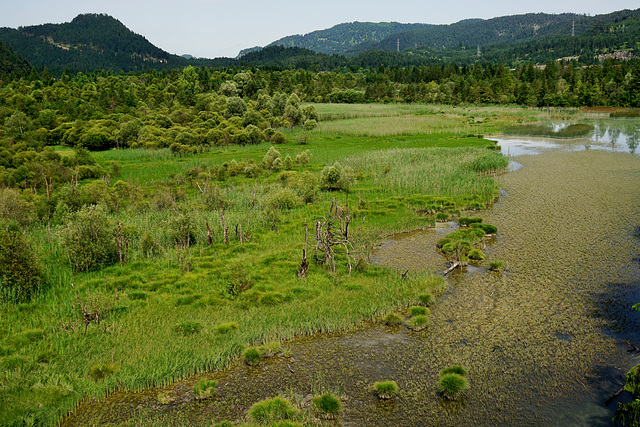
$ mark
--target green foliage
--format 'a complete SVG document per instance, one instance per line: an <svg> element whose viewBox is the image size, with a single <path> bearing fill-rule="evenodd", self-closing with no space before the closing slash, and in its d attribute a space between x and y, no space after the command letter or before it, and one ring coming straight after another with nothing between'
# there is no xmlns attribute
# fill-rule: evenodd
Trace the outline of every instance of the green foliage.
<svg viewBox="0 0 640 427"><path fill-rule="evenodd" d="M292 190L288 188L282 188L277 190L269 196L267 203L267 207L274 209L289 210L297 207L302 204L302 199Z"/></svg>
<svg viewBox="0 0 640 427"><path fill-rule="evenodd" d="M102 379L108 376L112 375L117 371L116 367L111 364L102 363L95 365L91 368L89 372L89 376L95 381Z"/></svg>
<svg viewBox="0 0 640 427"><path fill-rule="evenodd" d="M485 254L480 250L475 248L468 251L468 255L467 255L469 259L477 261L481 261L486 259L486 258Z"/></svg>
<svg viewBox="0 0 640 427"><path fill-rule="evenodd" d="M353 179L351 170L337 162L336 162L331 166L324 167L321 173L320 185L323 190L337 191L339 190L348 192Z"/></svg>
<svg viewBox="0 0 640 427"><path fill-rule="evenodd" d="M168 225L171 242L176 246L182 248L186 248L196 243L197 241L197 237L195 225L191 216L189 213L181 212L173 216L169 221Z"/></svg>
<svg viewBox="0 0 640 427"><path fill-rule="evenodd" d="M254 366L259 364L261 357L261 355L258 349L254 347L249 347L251 348L246 349L244 353L244 355L245 363L251 366Z"/></svg>
<svg viewBox="0 0 640 427"><path fill-rule="evenodd" d="M313 398L313 403L314 407L319 414L323 417L327 419L334 419L338 415L342 408L342 405L340 399L333 395L328 393Z"/></svg>
<svg viewBox="0 0 640 427"><path fill-rule="evenodd" d="M274 162L279 158L281 163L282 161L282 157L280 152L273 147L270 147L270 148L263 158L262 160L262 164L261 164L264 169L277 169L275 168L274 167ZM280 169L282 168L281 166Z"/></svg>
<svg viewBox="0 0 640 427"><path fill-rule="evenodd" d="M500 272L504 271L504 262L500 261L493 261L489 263L489 270L493 271Z"/></svg>
<svg viewBox="0 0 640 427"><path fill-rule="evenodd" d="M197 399L204 399L209 397L215 392L215 388L218 383L214 380L201 379L193 388L193 392Z"/></svg>
<svg viewBox="0 0 640 427"><path fill-rule="evenodd" d="M409 308L409 312L411 316L429 315L429 310L427 307L421 306L414 306Z"/></svg>
<svg viewBox="0 0 640 427"><path fill-rule="evenodd" d="M117 257L117 252L115 238L115 228L102 207L96 206L87 206L72 214L67 217L64 225L60 230L60 238L65 248L70 266L74 271L86 271L95 270L115 262Z"/></svg>
<svg viewBox="0 0 640 427"><path fill-rule="evenodd" d="M421 303L427 306L431 304L433 300L433 296L431 294L427 293L422 293L424 294L420 294L418 297Z"/></svg>
<svg viewBox="0 0 640 427"><path fill-rule="evenodd" d="M497 227L489 224L475 223L470 224L471 229L472 228L479 229L483 231L486 235L490 235L497 234L497 230L498 231Z"/></svg>
<svg viewBox="0 0 640 427"><path fill-rule="evenodd" d="M384 323L389 326L396 326L402 324L402 319L397 314L393 313L388 313L383 319L383 323Z"/></svg>
<svg viewBox="0 0 640 427"><path fill-rule="evenodd" d="M203 326L200 322L190 321L179 323L173 326L173 330L174 332L183 336L188 336L202 332Z"/></svg>
<svg viewBox="0 0 640 427"><path fill-rule="evenodd" d="M278 396L273 398L261 401L252 406L249 412L249 416L252 421L260 425L273 425L281 421L294 420L298 413L298 412L288 400Z"/></svg>
<svg viewBox="0 0 640 427"><path fill-rule="evenodd" d="M390 381L382 381L374 383L374 390L380 399L391 399L397 396L399 392L399 388L396 382L388 380Z"/></svg>
<svg viewBox="0 0 640 427"><path fill-rule="evenodd" d="M441 376L453 373L464 377L465 376L467 375L465 368L459 365L454 365L449 367L442 370L441 372Z"/></svg>
<svg viewBox="0 0 640 427"><path fill-rule="evenodd" d="M455 373L449 373L441 375L438 385L440 391L445 398L449 400L457 400L465 393L468 388L468 383L465 377Z"/></svg>
<svg viewBox="0 0 640 427"><path fill-rule="evenodd" d="M625 377L626 382L625 383L624 389L629 392L633 394L640 394L640 364L630 369L627 373Z"/></svg>
<svg viewBox="0 0 640 427"><path fill-rule="evenodd" d="M44 277L42 273L40 263L29 240L17 224L0 222L0 301L22 302L28 301L38 292L44 281Z"/></svg>
<svg viewBox="0 0 640 427"><path fill-rule="evenodd" d="M420 331L428 327L429 325L429 317L426 315L418 315L411 317L407 322L407 326L414 331Z"/></svg>
<svg viewBox="0 0 640 427"><path fill-rule="evenodd" d="M218 334L226 334L231 332L237 330L239 326L237 322L226 322L228 323L224 323L217 325L215 329Z"/></svg>

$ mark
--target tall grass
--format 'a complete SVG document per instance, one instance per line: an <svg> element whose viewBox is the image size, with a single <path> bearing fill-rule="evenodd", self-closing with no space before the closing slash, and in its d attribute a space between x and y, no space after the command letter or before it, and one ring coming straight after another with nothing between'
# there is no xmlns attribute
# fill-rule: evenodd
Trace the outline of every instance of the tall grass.
<svg viewBox="0 0 640 427"><path fill-rule="evenodd" d="M196 166L207 168L234 159L254 159L258 164L270 146L264 145L215 149L189 157L172 157L167 151L113 150L94 155L105 169L113 160L121 165L121 179L137 184L143 196L121 206L118 218L129 237L128 262L87 273L74 273L69 267L66 250L59 242L55 225L37 225L30 232L48 279L48 287L31 303L0 306L0 419L10 424L54 425L83 399L99 398L118 388L134 389L166 384L191 374L222 368L237 360L246 347L320 332L345 331L367 320L376 320L387 313L419 303L421 294L437 295L442 280L420 273L403 281L396 273L376 266L348 275L344 258L337 273L331 275L311 256L308 278L300 282L296 276L303 248L305 218L313 231L313 219L323 217L332 198L345 205L346 195L334 192L320 192L318 201L288 210L268 208L269 196L286 185L278 173L265 171L255 179L241 176L208 182L224 198L228 243L223 243L221 210L208 206L195 183L186 178L186 171ZM420 120L412 118L395 122L384 120L379 126L388 128L389 135L400 135L410 123L420 135L397 138L344 136L338 128L308 133L307 146L295 144L296 132L288 132L289 144L277 147L284 157L309 149L313 157L309 166L296 166L296 171L318 175L325 164L338 160L355 171L350 200L354 222L368 216L358 243L370 244L381 233L414 227L427 221L415 214L417 206L435 198L449 198L463 205L472 201L490 201L498 187L491 178L477 175L501 167L499 154L482 148L458 147L462 145L491 145L480 138L461 138L444 125L449 119ZM369 127L376 128L379 115L431 114L439 106L388 106L355 106L361 115L369 114ZM172 219L180 213L187 213L196 228L197 242L189 248L176 248L170 234ZM182 195L162 206L153 201L159 194L173 189ZM83 324L81 306L100 314L100 323ZM153 253L145 252L139 242L148 233L159 249ZM440 135L428 135L428 120L442 127ZM495 125L475 121L467 126L481 131ZM469 111L452 118L470 123ZM206 245L208 223L212 233L212 246ZM226 333L219 333L222 324L236 325ZM242 241L234 232L238 224L244 233ZM197 325L184 334L180 325ZM366 121L357 121L355 128L367 128ZM435 145L459 148L429 148Z"/></svg>

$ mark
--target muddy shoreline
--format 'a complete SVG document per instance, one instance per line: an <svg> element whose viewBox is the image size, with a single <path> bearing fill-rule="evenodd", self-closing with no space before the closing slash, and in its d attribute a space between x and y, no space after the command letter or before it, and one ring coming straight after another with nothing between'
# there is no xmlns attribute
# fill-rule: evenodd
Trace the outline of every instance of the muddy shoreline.
<svg viewBox="0 0 640 427"><path fill-rule="evenodd" d="M471 273L456 272L449 277L446 291L432 308L430 328L420 332L372 324L346 334L321 335L284 344L293 356L270 359L255 368L240 364L224 371L195 376L163 388L148 389L138 393L117 392L102 401L87 401L62 423L66 426L132 422L143 411L177 423L242 422L252 403L281 394L303 402L305 397L323 388L343 396L343 411L336 424L353 426L478 425L609 425L613 406L606 407L601 403L620 387L616 382L633 361L622 341L636 338L640 316L631 311L629 303L639 301L640 277L638 227L640 223L640 157L603 151L553 152L517 157L523 168L498 178L505 191L500 202L480 216L500 228L497 239L485 252L489 261L504 261L508 270L503 274L471 269ZM417 268L441 273L444 260L432 249L439 232L407 233L384 244L376 251L376 260L401 270ZM470 390L464 401L449 403L438 397L436 387L439 370L454 363L464 365L469 372ZM380 403L371 390L373 382L388 379L397 381L402 395L392 403ZM193 401L191 388L202 376L219 381L215 397L204 401ZM176 400L170 406L157 404L158 392L169 392Z"/></svg>

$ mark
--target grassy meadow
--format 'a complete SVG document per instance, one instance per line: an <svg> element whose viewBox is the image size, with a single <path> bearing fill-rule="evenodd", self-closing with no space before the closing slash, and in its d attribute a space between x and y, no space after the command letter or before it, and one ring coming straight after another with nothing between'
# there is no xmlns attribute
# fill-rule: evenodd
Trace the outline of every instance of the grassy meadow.
<svg viewBox="0 0 640 427"><path fill-rule="evenodd" d="M315 105L322 119L315 130L285 130L288 141L276 147L281 162L275 167L266 157L271 145L215 147L191 156L175 156L168 150L111 150L92 154L100 165L114 174L103 180L81 182L78 192L88 191L115 227L119 223L126 242L126 264L115 263L92 272L75 272L70 266L70 255L60 238L60 224L44 224L29 230L49 283L31 303L0 305L0 425L55 425L83 399L99 399L115 389L135 389L165 384L194 373L222 368L238 361L245 348L323 332L348 330L367 320L376 321L390 311L419 304L421 294L437 295L443 281L426 273L403 278L399 273L370 264L370 248L387 233L431 226L438 211L453 214L480 209L493 202L499 189L491 175L506 170L507 162L482 135L497 132L504 126L535 122L543 118L572 116L572 111L547 111L502 107L447 107L416 105ZM340 207L342 221L349 215L353 253L350 259L338 252L335 272L315 255L315 222L327 217L332 200ZM308 277L297 278L305 242L305 221L308 228ZM97 320L84 321L83 314L98 314ZM340 177L336 180L329 179L331 167ZM185 233L189 236L185 244L178 244ZM119 193L116 209L112 194Z"/></svg>

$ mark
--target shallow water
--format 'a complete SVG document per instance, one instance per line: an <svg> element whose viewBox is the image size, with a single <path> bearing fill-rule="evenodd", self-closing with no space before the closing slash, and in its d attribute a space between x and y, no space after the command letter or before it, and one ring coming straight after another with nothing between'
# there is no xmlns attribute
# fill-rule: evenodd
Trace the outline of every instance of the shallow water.
<svg viewBox="0 0 640 427"><path fill-rule="evenodd" d="M135 411L144 408L193 420L241 420L255 401L282 394L304 402L305 397L323 387L340 394L344 399L343 411L336 424L352 426L481 425L609 425L615 402L606 408L602 403L620 387L621 377L638 360L627 353L624 339L638 340L639 315L629 307L640 300L639 232L640 218L640 157L601 150L545 150L541 155L517 157L521 169L498 178L504 190L500 202L486 212L472 213L499 227L497 239L485 249L489 260L503 261L508 269L504 274L489 272L482 267L449 274L447 289L432 308L430 327L420 333L376 324L346 334L323 335L286 344L293 358L273 358L255 368L240 364L230 369L205 376L219 381L215 398L194 402L190 389L202 375L162 388L177 399L173 405L158 405L156 396L161 389L149 389L139 393L118 392L100 402L86 402L64 425L78 425L127 420ZM440 275L447 263L434 249L435 241L450 230L446 228L401 234L383 242L375 249L375 260L401 270L426 269ZM455 363L467 367L471 390L462 402L445 402L437 395L436 384L440 370ZM384 378L397 381L402 395L393 402L382 403L372 394L371 384Z"/></svg>

